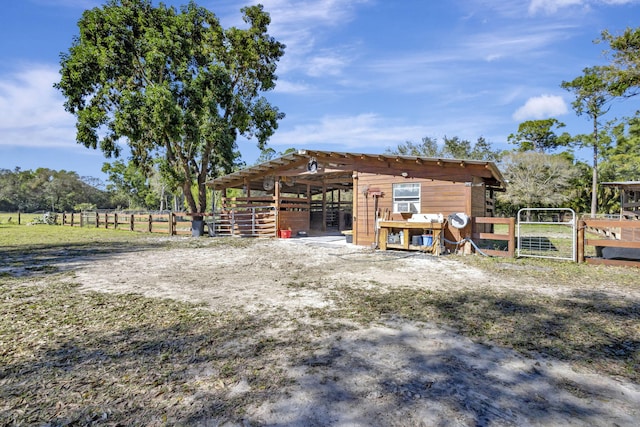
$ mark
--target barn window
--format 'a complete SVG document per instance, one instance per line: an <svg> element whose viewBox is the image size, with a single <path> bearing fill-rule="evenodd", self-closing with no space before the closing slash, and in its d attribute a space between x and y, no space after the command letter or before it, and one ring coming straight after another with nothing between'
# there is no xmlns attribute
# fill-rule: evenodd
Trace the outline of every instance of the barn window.
<svg viewBox="0 0 640 427"><path fill-rule="evenodd" d="M420 213L420 183L402 183L398 184L393 184L393 211L396 213Z"/></svg>

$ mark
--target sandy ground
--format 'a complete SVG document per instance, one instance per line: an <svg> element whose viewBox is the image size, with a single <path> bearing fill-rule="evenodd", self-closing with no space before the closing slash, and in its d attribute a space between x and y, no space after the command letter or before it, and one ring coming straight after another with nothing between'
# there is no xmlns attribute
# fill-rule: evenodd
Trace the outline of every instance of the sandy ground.
<svg viewBox="0 0 640 427"><path fill-rule="evenodd" d="M293 380L284 397L254 404L246 409L245 425L308 426L362 426L366 425L441 426L563 425L640 426L640 387L636 384L577 370L565 363L546 359L527 358L511 350L475 343L451 330L430 324L393 320L369 327L353 325L320 333L313 340L313 350L300 353L300 357L283 356L282 364ZM285 333L290 321L307 321L301 312L333 305L330 292L347 283L351 286L408 286L426 289L460 289L477 285L502 287L506 285L449 257L436 257L403 253L382 253L346 244L343 237L318 239L310 238L264 240L248 247L216 246L193 249L177 248L118 254L89 262L80 261L72 268L85 289L122 293L133 292L151 296L203 303L211 310L239 309L281 316L283 328L274 328L273 334ZM524 278L521 287L536 292L559 294L566 291L551 284L529 282ZM252 392L248 383L240 382L229 390L229 395ZM292 283L319 285L292 287ZM346 326L349 320L334 319Z"/></svg>

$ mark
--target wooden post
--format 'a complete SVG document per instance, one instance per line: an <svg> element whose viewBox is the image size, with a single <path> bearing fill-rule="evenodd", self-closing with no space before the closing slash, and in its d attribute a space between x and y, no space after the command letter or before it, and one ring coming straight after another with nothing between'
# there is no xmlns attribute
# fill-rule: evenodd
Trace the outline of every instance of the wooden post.
<svg viewBox="0 0 640 427"><path fill-rule="evenodd" d="M169 215L169 232L168 230L169 236L173 236L175 233L175 215L172 211Z"/></svg>
<svg viewBox="0 0 640 427"><path fill-rule="evenodd" d="M509 237L508 244L508 256L513 258L515 255L516 238L515 233L515 218L511 217L513 218L507 218L509 219L508 228L508 233Z"/></svg>
<svg viewBox="0 0 640 427"><path fill-rule="evenodd" d="M276 231L278 237L280 232L281 227L280 210L280 177L277 175L274 179L274 196L275 200L276 220Z"/></svg>
<svg viewBox="0 0 640 427"><path fill-rule="evenodd" d="M584 220L578 220L577 241L577 263L581 263L585 262L584 248L585 240L585 232L586 224Z"/></svg>
<svg viewBox="0 0 640 427"><path fill-rule="evenodd" d="M323 177L322 196L322 228L321 228L324 233L327 229L326 224L327 217L326 200L326 181Z"/></svg>
<svg viewBox="0 0 640 427"><path fill-rule="evenodd" d="M116 213L114 213L114 229L117 229L118 227L118 214Z"/></svg>
<svg viewBox="0 0 640 427"><path fill-rule="evenodd" d="M100 228L99 227L100 214L96 211L95 215L96 219L95 217L96 223L96 228Z"/></svg>
<svg viewBox="0 0 640 427"><path fill-rule="evenodd" d="M251 197L251 193L250 182L248 178L246 176L243 181L243 184L246 189L246 197L249 198Z"/></svg>
<svg viewBox="0 0 640 427"><path fill-rule="evenodd" d="M152 233L152 216L150 213L148 216L148 232L151 233Z"/></svg>
<svg viewBox="0 0 640 427"><path fill-rule="evenodd" d="M130 231L134 231L135 229L135 214L131 213L133 214L130 214L130 225L129 227Z"/></svg>
<svg viewBox="0 0 640 427"><path fill-rule="evenodd" d="M358 206L358 196L359 192L358 187L358 175L356 171L354 171L352 177L353 184L352 185L353 190L352 191L352 240L354 244L358 245L358 228L357 224Z"/></svg>
<svg viewBox="0 0 640 427"><path fill-rule="evenodd" d="M71 215L71 222L70 224L73 228L74 224L74 212L72 212Z"/></svg>
<svg viewBox="0 0 640 427"><path fill-rule="evenodd" d="M84 216L82 212L80 212L80 227L82 228L84 225Z"/></svg>

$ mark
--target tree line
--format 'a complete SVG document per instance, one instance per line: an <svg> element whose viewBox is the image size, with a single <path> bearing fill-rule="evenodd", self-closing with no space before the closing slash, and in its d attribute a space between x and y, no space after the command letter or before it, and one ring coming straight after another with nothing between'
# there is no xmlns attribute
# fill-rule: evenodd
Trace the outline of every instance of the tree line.
<svg viewBox="0 0 640 427"><path fill-rule="evenodd" d="M0 211L14 212L19 211L25 212L46 211L65 211L80 210L90 207L96 207L111 208L115 207L110 193L100 189L101 183L98 179L87 177L81 177L75 172L62 170L58 171L45 168L39 168L35 170L23 170L17 168L13 170L0 169Z"/></svg>

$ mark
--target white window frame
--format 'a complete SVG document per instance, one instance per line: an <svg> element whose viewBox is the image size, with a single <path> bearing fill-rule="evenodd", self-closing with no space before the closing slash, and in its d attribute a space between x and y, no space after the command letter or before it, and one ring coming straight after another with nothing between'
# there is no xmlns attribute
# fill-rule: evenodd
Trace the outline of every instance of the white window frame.
<svg viewBox="0 0 640 427"><path fill-rule="evenodd" d="M392 186L393 210L394 213L420 213L421 207L421 183L394 183ZM417 192L417 195L398 195L402 189L409 190L413 193Z"/></svg>

